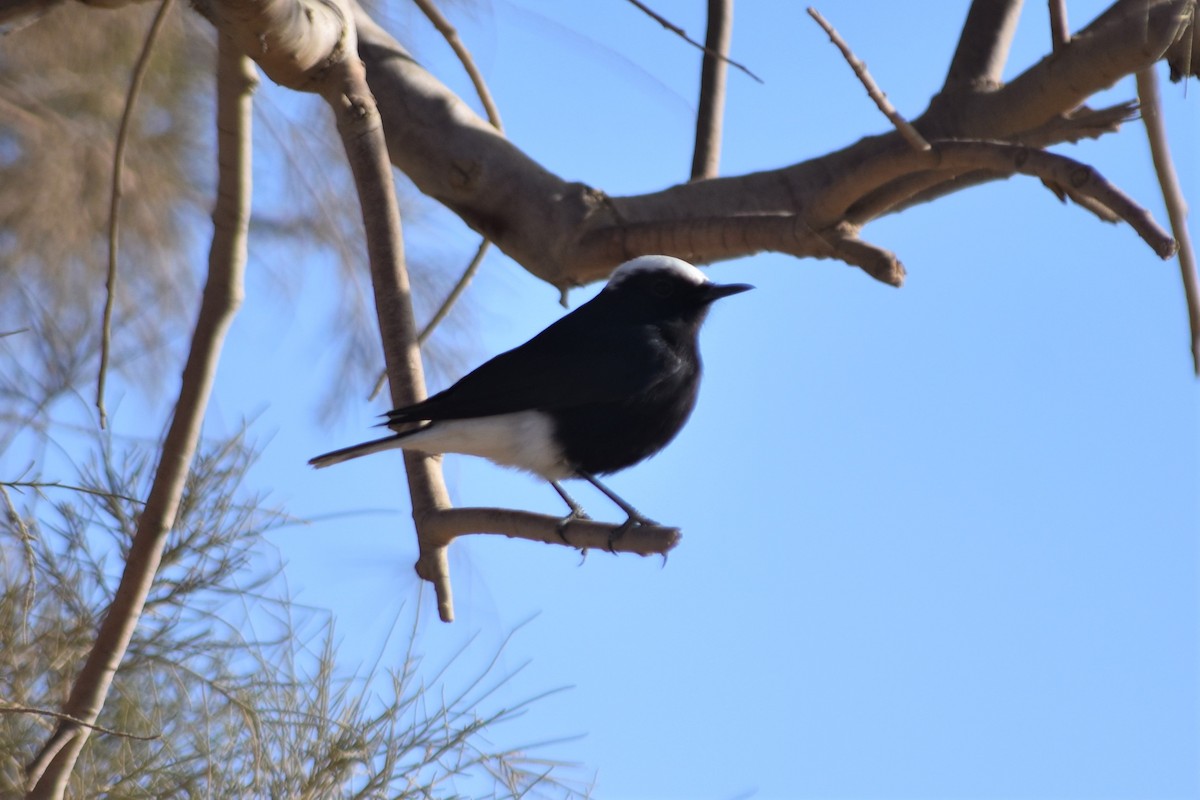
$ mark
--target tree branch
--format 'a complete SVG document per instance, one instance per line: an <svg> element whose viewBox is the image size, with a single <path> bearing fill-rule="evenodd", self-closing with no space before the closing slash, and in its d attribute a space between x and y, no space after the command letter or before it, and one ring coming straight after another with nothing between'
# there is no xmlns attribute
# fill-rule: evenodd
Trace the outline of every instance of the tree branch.
<svg viewBox="0 0 1200 800"><path fill-rule="evenodd" d="M253 59L268 77L278 84L298 91L319 92L319 87L328 80L324 68L341 60L347 50L350 30L345 7L333 1L311 0L194 0L193 6L220 31L231 37L246 55Z"/></svg>
<svg viewBox="0 0 1200 800"><path fill-rule="evenodd" d="M116 297L119 231L119 214L125 157L133 114L149 64L149 59L173 0L162 0L145 38L131 76L115 142L111 183L108 226L108 256L106 282L106 298L102 315L101 344L95 403L101 428L106 427L105 388L110 356L112 321Z"/></svg>
<svg viewBox="0 0 1200 800"><path fill-rule="evenodd" d="M901 136L916 150L928 150L931 146L912 125L895 109L869 73L864 63L856 57L849 46L833 27L815 8L809 7L807 12L829 36L832 42L839 50L879 109L891 122Z"/></svg>
<svg viewBox="0 0 1200 800"><path fill-rule="evenodd" d="M1056 52L1049 55L1000 88L971 100L958 112L961 124L949 130L928 127L919 120L914 122L929 138L1004 139L1045 125L1056 117L1083 104L1090 95L1109 87L1118 80L1158 61L1185 32L1193 0L1119 0ZM931 113L945 114L950 112L944 106L948 99L940 95L931 106Z"/></svg>
<svg viewBox="0 0 1200 800"><path fill-rule="evenodd" d="M1052 51L1057 52L1071 40L1067 16L1066 0L1048 0L1051 34Z"/></svg>
<svg viewBox="0 0 1200 800"><path fill-rule="evenodd" d="M825 156L775 170L695 182L635 196L611 197L583 183L570 183L547 171L502 137L420 66L358 7L359 51L368 68L368 78L378 99L393 163L408 175L422 192L440 201L533 274L561 289L604 278L624 257L656 251L707 263L769 249L798 256L821 256L829 247L821 238L847 220L844 215L880 183L850 187L845 176L870 174L874 161L891 159L899 149L908 149L896 132L873 136ZM1011 140L1030 135L1044 145L1100 131L1064 121L1088 96L1152 62L1182 35L1192 0L1123 0L1073 39L1069 45L996 91L939 95L913 124L929 141L958 139ZM925 185L920 196L927 198L1013 171L979 172L968 182L962 177ZM891 213L901 207L891 203L882 213Z"/></svg>
<svg viewBox="0 0 1200 800"><path fill-rule="evenodd" d="M1153 219L1147 211L1110 183L1092 167L1058 154L999 142L937 141L929 154L899 149L863 168L861 175L846 175L846 186L828 198L831 203L854 203L857 198L906 175L926 169L940 170L950 175L984 170L999 175L1025 174L1036 177L1074 199L1078 196L1087 198L1127 222L1160 257L1167 258L1175 253L1176 243Z"/></svg>
<svg viewBox="0 0 1200 800"><path fill-rule="evenodd" d="M1152 157L1173 232L1179 244L1178 257L1189 320L1194 373L1200 377L1200 283L1197 278L1196 260L1187 224L1187 206L1170 151L1162 115L1157 76L1152 66L1137 73L1138 94Z"/></svg>
<svg viewBox="0 0 1200 800"><path fill-rule="evenodd" d="M948 92L964 89L983 92L1000 86L1003 69L1022 8L1022 0L973 0L942 90Z"/></svg>
<svg viewBox="0 0 1200 800"><path fill-rule="evenodd" d="M422 347L435 330L445 319L473 279L490 247L490 242L485 238L480 241L475 254L457 281L438 308L417 335L416 339L418 346ZM386 367L378 378L376 383L367 399L372 400L378 395L387 379Z"/></svg>
<svg viewBox="0 0 1200 800"><path fill-rule="evenodd" d="M588 520L573 520L561 529L561 517L500 508L454 508L443 510L427 521L437 537L447 540L463 535L474 534L493 534L556 545L566 544L584 550L595 548L608 549L615 553L625 552L643 555L666 555L682 538L679 529L660 526L633 526L614 539L621 526Z"/></svg>
<svg viewBox="0 0 1200 800"><path fill-rule="evenodd" d="M362 62L355 58L344 58L331 68L321 94L333 109L355 183L363 217L371 275L392 403L394 407L408 406L424 398L426 393L412 306L410 286L404 258L399 211L385 140L375 101L367 85ZM420 552L416 567L419 577L434 584L440 618L447 623L454 618L447 552L450 539L437 534L430 522L440 510L451 507L440 469L440 460L412 452L403 453Z"/></svg>
<svg viewBox="0 0 1200 800"><path fill-rule="evenodd" d="M250 190L250 95L257 81L251 65L225 36L219 36L217 127L219 175L208 276L183 376L178 400L161 452L145 508L139 518L118 588L63 710L65 717L26 769L30 798L61 798L77 758L99 714L147 598L190 471L225 334L242 300Z"/></svg>
<svg viewBox="0 0 1200 800"><path fill-rule="evenodd" d="M708 0L708 17L704 55L702 60L700 90L696 124L694 152L690 180L714 178L719 171L722 131L726 92L727 58L730 47L732 32L733 0Z"/></svg>
<svg viewBox="0 0 1200 800"><path fill-rule="evenodd" d="M467 73L489 120L499 132L503 127L498 109L483 77L478 69L470 52L460 38L456 30L431 0L413 0L417 6L448 43Z"/></svg>
<svg viewBox="0 0 1200 800"><path fill-rule="evenodd" d="M704 52L721 60L738 69L757 82L762 83L762 79L744 65L730 59L723 53L710 49L691 38L684 29L674 24L667 19L650 8L639 0L628 0L628 2L667 30L675 34L689 44Z"/></svg>

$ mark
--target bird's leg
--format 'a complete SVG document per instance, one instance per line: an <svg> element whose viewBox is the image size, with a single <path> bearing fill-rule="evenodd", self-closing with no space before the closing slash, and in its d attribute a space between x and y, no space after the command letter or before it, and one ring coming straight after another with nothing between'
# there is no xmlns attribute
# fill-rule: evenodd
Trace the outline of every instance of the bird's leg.
<svg viewBox="0 0 1200 800"><path fill-rule="evenodd" d="M558 534L564 543L570 544L565 535L566 528L572 521L579 520L586 520L590 519L589 515L585 512L581 505L570 496L557 481L550 481L551 485L570 508L570 513L559 521L556 529Z"/></svg>
<svg viewBox="0 0 1200 800"><path fill-rule="evenodd" d="M613 531L608 540L608 548L611 553L614 545L633 525L658 526L657 522L641 514L631 505L602 483L595 476L578 470L576 474L593 485L623 510L627 515L626 521Z"/></svg>

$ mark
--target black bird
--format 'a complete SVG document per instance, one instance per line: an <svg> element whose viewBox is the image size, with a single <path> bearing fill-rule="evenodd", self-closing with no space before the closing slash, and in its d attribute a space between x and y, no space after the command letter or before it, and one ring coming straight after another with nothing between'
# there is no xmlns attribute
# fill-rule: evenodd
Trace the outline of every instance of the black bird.
<svg viewBox="0 0 1200 800"><path fill-rule="evenodd" d="M309 463L319 468L387 449L400 448L435 454L451 452L481 456L499 464L524 469L548 480L572 510L562 522L588 517L558 482L567 478L583 478L599 489L629 515L622 529L634 524L654 524L595 478L629 467L658 452L677 435L695 406L701 370L697 334L712 301L754 288L745 284L716 285L691 264L673 257L648 254L620 265L598 295L523 344L490 360L447 389L413 405L388 412L386 425L394 427L423 421L424 425L313 458Z"/></svg>

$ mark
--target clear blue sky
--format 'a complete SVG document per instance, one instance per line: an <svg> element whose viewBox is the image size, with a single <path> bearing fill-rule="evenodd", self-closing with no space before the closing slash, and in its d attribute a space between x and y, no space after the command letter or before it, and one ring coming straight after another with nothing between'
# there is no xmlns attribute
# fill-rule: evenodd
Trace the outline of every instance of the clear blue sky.
<svg viewBox="0 0 1200 800"><path fill-rule="evenodd" d="M365 438L384 405L365 403L366 386L345 387L343 420L323 430L315 415L333 366L324 342L329 270L312 269L294 303L275 300L268 282L254 279L219 381L213 425L231 429L250 416L264 452L255 480L299 517L382 510L272 533L300 600L336 612L344 662L371 661L399 608L423 595L420 649L436 664L476 634L463 674L486 658L512 628L536 615L505 652L501 670L528 663L499 703L570 685L495 735L504 744L583 735L539 752L583 763L601 798L1200 798L1197 383L1192 375L1178 266L1159 261L1128 227L1103 224L1077 207L1062 205L1034 179L1020 178L971 190L869 225L864 236L899 253L909 270L907 287L894 291L841 264L764 255L712 267L714 279L754 282L758 290L720 303L702 336L707 375L693 422L664 454L611 480L614 488L653 517L682 527L685 539L668 561L592 553L584 563L569 549L478 535L454 544L452 559L458 622L443 626L410 568L416 554L399 456L383 455L317 473L304 466L309 456ZM618 194L656 190L686 177L696 92L698 54L621 0L591 3L497 0L449 10L491 84L512 140L552 170ZM723 172L769 169L823 153L889 127L801 3L740 3L732 53L767 81L764 86L731 72ZM941 83L967 3L840 2L819 6L865 62L901 112L914 117ZM520 343L561 314L556 293L494 253L470 293L476 323L470 364ZM549 486L483 462L451 457L446 470L456 502L558 512L561 503ZM1140 123L1114 137L1060 150L1090 162L1166 223ZM1198 98L1163 80L1176 157L1193 205L1200 203ZM408 226L410 252L467 260L475 238L443 211ZM469 92L458 68L414 10L394 16L421 59L460 92ZM1007 73L1015 75L1048 47L1045 4L1027 6ZM701 39L703 3L660 0L653 6ZM1105 4L1073 2L1071 25L1079 28ZM577 493L595 516L620 515L582 486ZM1127 81L1097 103L1133 97Z"/></svg>

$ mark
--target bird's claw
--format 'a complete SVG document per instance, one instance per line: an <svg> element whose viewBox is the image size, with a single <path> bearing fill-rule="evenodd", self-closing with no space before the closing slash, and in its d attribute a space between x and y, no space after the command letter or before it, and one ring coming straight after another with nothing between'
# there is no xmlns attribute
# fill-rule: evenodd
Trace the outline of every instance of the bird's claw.
<svg viewBox="0 0 1200 800"><path fill-rule="evenodd" d="M619 526L614 529L609 535L607 543L607 548L610 553L615 553L615 543L621 539L632 527L658 527L659 523L638 513L629 513L627 519Z"/></svg>
<svg viewBox="0 0 1200 800"><path fill-rule="evenodd" d="M556 531L562 541L566 544L571 545L571 543L566 536L566 529L572 522L590 520L589 515L581 508L573 508L569 514L560 519L556 526Z"/></svg>

